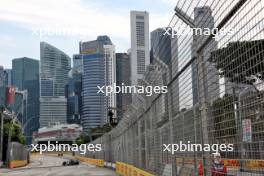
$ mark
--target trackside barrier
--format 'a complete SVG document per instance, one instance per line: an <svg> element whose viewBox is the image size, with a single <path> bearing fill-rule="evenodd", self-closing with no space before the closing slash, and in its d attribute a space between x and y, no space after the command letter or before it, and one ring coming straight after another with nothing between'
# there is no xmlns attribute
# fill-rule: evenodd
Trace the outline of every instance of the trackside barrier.
<svg viewBox="0 0 264 176"><path fill-rule="evenodd" d="M30 159L30 154L28 150L21 144L16 142L12 142L11 145L11 149L9 155L10 161L9 159L8 165L10 169L14 168L26 166L29 163Z"/></svg>
<svg viewBox="0 0 264 176"><path fill-rule="evenodd" d="M264 169L264 160L256 160L250 159L252 160L247 159L243 160L233 159L227 159L223 158L224 165L231 168L237 168L241 167L241 163L244 163L243 166L244 167L247 169ZM184 158L177 158L177 164L181 164L182 163L187 164L191 164L192 166L195 162L194 158L186 157ZM197 162L200 163L202 162L202 160L201 158L197 158Z"/></svg>
<svg viewBox="0 0 264 176"><path fill-rule="evenodd" d="M264 169L264 160L246 160L244 165L245 169Z"/></svg>
<svg viewBox="0 0 264 176"><path fill-rule="evenodd" d="M224 164L227 168L232 170L239 169L242 167L242 162L243 164L243 169L247 170L256 171L263 170L264 168L264 160L256 160L250 159L252 160L246 159L242 160L234 159L228 159L224 158L222 159L224 163ZM184 163L185 166L190 165L188 166L192 166L196 163L195 162L194 158L188 157L184 157L186 158L177 158L176 161L177 165L180 165ZM197 163L202 163L202 159L201 158L197 158Z"/></svg>
<svg viewBox="0 0 264 176"><path fill-rule="evenodd" d="M75 158L83 162L85 162L89 164L95 165L100 167L104 167L104 160L99 159L95 159L78 156L75 156Z"/></svg>
<svg viewBox="0 0 264 176"><path fill-rule="evenodd" d="M119 175L126 176L154 176L154 175L140 169L128 164L120 162L117 162L116 165L116 171Z"/></svg>
<svg viewBox="0 0 264 176"><path fill-rule="evenodd" d="M16 161L15 159L13 162L12 160L9 164L9 168L12 169L14 168L26 166L28 163L28 161L26 160L18 160Z"/></svg>
<svg viewBox="0 0 264 176"><path fill-rule="evenodd" d="M224 164L228 167L233 169L243 167L244 170L255 171L255 172L260 171L264 169L264 160L248 160L250 159L242 160L238 160L232 159L234 160L224 160Z"/></svg>

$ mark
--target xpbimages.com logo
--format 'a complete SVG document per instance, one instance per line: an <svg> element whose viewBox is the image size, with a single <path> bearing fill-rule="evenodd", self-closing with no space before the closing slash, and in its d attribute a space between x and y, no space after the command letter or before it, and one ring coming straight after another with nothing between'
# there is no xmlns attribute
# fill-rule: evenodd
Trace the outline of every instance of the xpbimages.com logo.
<svg viewBox="0 0 264 176"><path fill-rule="evenodd" d="M55 26L46 26L44 27L32 28L32 36L37 36L35 37L43 38L49 36L47 37L62 36L70 36L68 37L75 36L79 36L86 37L90 35L90 33L84 30L82 30L78 28L72 27Z"/></svg>
<svg viewBox="0 0 264 176"><path fill-rule="evenodd" d="M102 148L101 144L83 144L79 145L75 144L64 144L58 143L58 141L54 144L49 141L48 142L47 144L31 144L31 152L38 152L41 154L44 152L80 152L80 154L85 154L88 152L98 152L102 150Z"/></svg>
<svg viewBox="0 0 264 176"><path fill-rule="evenodd" d="M193 144L189 141L188 140L187 144L180 141L179 144L163 144L163 152L171 152L169 153L174 154L177 152L203 152L201 151L208 152L218 153L221 152L232 152L234 149L234 145L232 144Z"/></svg>
<svg viewBox="0 0 264 176"><path fill-rule="evenodd" d="M176 27L172 28L170 27L166 27L162 29L164 30L163 34L164 36L167 35L172 37L170 38L175 38L175 37L184 35L201 36L208 36L212 35L214 39L215 38L220 35L230 35L234 34L234 30L231 28L220 28L222 29L214 28L190 28Z"/></svg>
<svg viewBox="0 0 264 176"><path fill-rule="evenodd" d="M121 85L122 86L117 86L115 82L114 85L104 86L97 86L98 90L97 94L98 93L102 93L106 95L107 96L111 95L113 93L117 94L118 93L129 93L129 94L133 93L142 94L146 94L146 96L152 96L153 94L153 93L157 94L164 93L168 93L167 86L125 86L123 82Z"/></svg>

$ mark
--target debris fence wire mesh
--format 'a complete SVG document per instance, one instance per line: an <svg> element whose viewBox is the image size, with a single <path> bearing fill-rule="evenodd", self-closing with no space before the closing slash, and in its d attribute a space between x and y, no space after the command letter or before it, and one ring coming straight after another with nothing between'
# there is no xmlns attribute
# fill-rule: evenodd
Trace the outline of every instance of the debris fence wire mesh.
<svg viewBox="0 0 264 176"><path fill-rule="evenodd" d="M179 0L174 3L190 20L196 28L220 28L232 31L227 34L220 34L216 36L188 34L175 36L174 40L170 35L163 35L164 43L169 37L171 42L171 52L170 65L166 64L159 58L154 58L153 64L149 66L141 83L143 85L161 86L168 85L168 94L133 95L133 102L116 128L93 142L102 144L102 152L88 153L87 157L103 159L107 162L123 162L143 169L156 175L164 175L172 173L175 175L196 175L202 164L206 175L211 175L212 156L211 152L195 151L177 151L173 155L168 151L164 151L163 144L179 144L181 140L185 144L189 142L193 144L234 144L234 151L220 152L224 163L227 167L229 175L243 175L264 174L264 35L264 0ZM191 27L176 15L174 15L168 26L176 29L180 27L187 29ZM167 48L161 42L159 51L160 57Z"/></svg>

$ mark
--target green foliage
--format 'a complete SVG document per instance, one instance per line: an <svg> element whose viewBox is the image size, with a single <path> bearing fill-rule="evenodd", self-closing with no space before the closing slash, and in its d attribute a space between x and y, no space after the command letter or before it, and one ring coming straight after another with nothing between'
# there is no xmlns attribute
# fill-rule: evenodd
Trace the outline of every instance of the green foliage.
<svg viewBox="0 0 264 176"><path fill-rule="evenodd" d="M76 144L78 145L82 144L86 144L94 140L108 132L112 130L113 127L108 124L105 124L105 125L97 127L92 129L90 135L84 134L80 135L80 137L78 137L75 141Z"/></svg>
<svg viewBox="0 0 264 176"><path fill-rule="evenodd" d="M22 132L22 130L19 124L15 123L12 126L11 122L6 122L4 125L4 138L7 142L9 132L11 128L11 141L18 142L22 144L25 144L25 138Z"/></svg>
<svg viewBox="0 0 264 176"><path fill-rule="evenodd" d="M92 129L92 134L103 134L108 132L111 131L112 127L108 124L103 125L105 126L100 127L100 126L96 128Z"/></svg>
<svg viewBox="0 0 264 176"><path fill-rule="evenodd" d="M75 142L77 145L85 144L90 142L89 136L88 136L84 134L81 134L83 135L79 135L81 136L77 138Z"/></svg>

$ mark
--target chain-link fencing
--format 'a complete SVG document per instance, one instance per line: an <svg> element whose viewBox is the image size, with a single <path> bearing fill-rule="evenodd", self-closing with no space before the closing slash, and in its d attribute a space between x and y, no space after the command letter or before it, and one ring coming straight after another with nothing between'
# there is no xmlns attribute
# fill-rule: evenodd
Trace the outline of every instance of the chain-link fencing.
<svg viewBox="0 0 264 176"><path fill-rule="evenodd" d="M133 95L133 102L116 128L93 142L102 144L102 152L87 153L87 157L102 159L107 162L123 162L145 170L156 175L202 175L212 175L212 150L182 151L178 150L173 154L170 150L165 150L164 144L197 144L214 146L212 144L232 144L233 151L219 151L225 166L229 175L264 175L264 169L264 30L264 4L262 0L178 0L176 5L175 12L168 26L178 34L172 39L172 35L163 35L159 44L160 48L151 48L159 55L148 68L144 78L140 84L146 86L168 86L168 92L164 94L154 94L150 96L143 94ZM198 34L194 32L200 28L214 31L210 34L206 33ZM172 53L169 57L169 64L164 62L163 56L168 50ZM194 33L181 35L179 30L183 28ZM170 42L170 47L163 43ZM220 31L215 32L216 28Z"/></svg>

